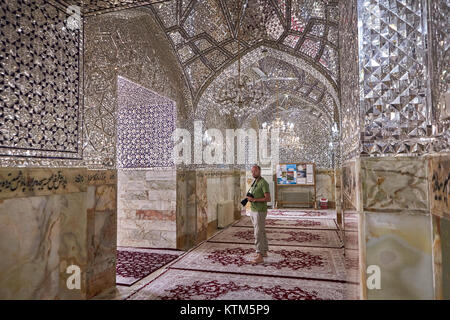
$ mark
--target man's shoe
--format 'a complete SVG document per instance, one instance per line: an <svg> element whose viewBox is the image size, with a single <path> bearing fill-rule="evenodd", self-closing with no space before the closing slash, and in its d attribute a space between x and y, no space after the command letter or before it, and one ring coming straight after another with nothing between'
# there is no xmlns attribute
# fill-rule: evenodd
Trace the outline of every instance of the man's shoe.
<svg viewBox="0 0 450 320"><path fill-rule="evenodd" d="M254 264L259 264L264 262L262 255L259 254L255 259L251 261L253 265Z"/></svg>

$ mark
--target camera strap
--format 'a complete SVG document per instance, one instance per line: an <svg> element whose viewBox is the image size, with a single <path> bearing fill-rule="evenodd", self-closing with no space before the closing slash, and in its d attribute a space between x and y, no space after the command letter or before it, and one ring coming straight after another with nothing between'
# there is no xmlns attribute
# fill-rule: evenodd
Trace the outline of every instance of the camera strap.
<svg viewBox="0 0 450 320"><path fill-rule="evenodd" d="M247 190L247 194L253 187L257 180L258 179L255 179L252 184L248 191Z"/></svg>

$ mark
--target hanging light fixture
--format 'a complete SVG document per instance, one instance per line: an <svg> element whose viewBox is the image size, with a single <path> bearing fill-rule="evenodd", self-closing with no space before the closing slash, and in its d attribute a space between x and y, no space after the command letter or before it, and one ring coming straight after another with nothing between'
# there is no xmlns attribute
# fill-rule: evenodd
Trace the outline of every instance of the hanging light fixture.
<svg viewBox="0 0 450 320"><path fill-rule="evenodd" d="M269 132L276 129L281 133L294 133L294 124L291 122L286 122L280 118L279 114L278 116L276 116L275 120L268 124L267 122L262 123L262 127L263 129L267 129ZM276 89L276 106L275 113L282 109L281 108L279 101L279 89L278 84L277 82Z"/></svg>
<svg viewBox="0 0 450 320"><path fill-rule="evenodd" d="M269 133L274 130L278 130L280 137L280 146L283 147L295 148L300 147L299 143L300 139L295 133L294 127L295 127L294 123L287 121L282 120L278 112L278 114L273 122L268 123L266 122L262 123L262 128L267 129ZM275 113L282 109L279 102L279 88L277 83L276 88L276 108Z"/></svg>
<svg viewBox="0 0 450 320"><path fill-rule="evenodd" d="M214 96L215 101L223 107L219 111L221 115L232 114L236 117L241 117L261 110L265 107L267 99L264 90L264 86L262 81L258 82L246 75L241 75L241 62L240 39L240 27L241 19L240 12L245 12L246 4L242 5L240 0L237 1L237 10L238 14L237 25L238 65L238 75L228 78L220 87L216 88Z"/></svg>

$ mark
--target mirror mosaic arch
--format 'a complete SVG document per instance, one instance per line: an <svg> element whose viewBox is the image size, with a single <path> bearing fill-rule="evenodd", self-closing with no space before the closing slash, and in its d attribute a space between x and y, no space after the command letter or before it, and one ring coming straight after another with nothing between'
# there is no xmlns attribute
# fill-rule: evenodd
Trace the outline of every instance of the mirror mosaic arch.
<svg viewBox="0 0 450 320"><path fill-rule="evenodd" d="M294 123L294 135L299 138L299 144L288 148L281 145L279 151L279 159L281 163L292 162L315 162L318 168L334 168L337 155L333 141L333 137L331 128L332 124L324 119L319 118L302 105L297 105L290 108L286 111L277 114L260 112L254 117L246 119L242 126L244 129L255 128L255 124L260 125L264 122L272 122L277 115L282 121ZM249 154L246 159L250 159L250 149L247 147L246 151ZM271 149L269 143L268 148L269 154ZM279 136L283 139L283 133Z"/></svg>
<svg viewBox="0 0 450 320"><path fill-rule="evenodd" d="M337 90L334 87L323 75L308 64L300 59L285 52L265 46L261 46L248 53L241 58L241 68L251 76L255 81L260 79L252 70L255 66L264 72L275 73L275 76L287 76L292 75L298 79L293 81L297 87L297 92L288 92L311 103L318 104L334 119L335 106L339 106L339 98ZM221 72L206 89L202 95L198 103L196 113L196 118L204 118L208 111L218 110L221 108L215 99L215 90L220 87L227 81L229 77L236 76L237 62L234 62ZM267 81L265 86L268 96L276 94L276 88L280 81L275 80L273 81ZM243 119L249 116L249 112L244 112L242 119L238 119L238 123L243 123Z"/></svg>
<svg viewBox="0 0 450 320"><path fill-rule="evenodd" d="M337 24L339 15L336 1L306 1L300 0L278 2L267 0L248 1L248 6L240 11L240 22L237 21L238 11L238 1L212 0L187 1L173 0L162 3L150 5L161 25L165 30L185 70L194 100L198 101L203 91L217 74L238 58L237 32L239 28L241 36L239 42L242 52L251 51L262 44L266 44L287 52L306 61L336 87L338 83L338 39Z"/></svg>

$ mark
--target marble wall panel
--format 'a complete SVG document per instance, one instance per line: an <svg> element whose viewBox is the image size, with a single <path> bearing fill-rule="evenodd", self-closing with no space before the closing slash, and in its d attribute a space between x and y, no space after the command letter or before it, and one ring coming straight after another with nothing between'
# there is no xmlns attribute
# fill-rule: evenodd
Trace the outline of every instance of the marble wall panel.
<svg viewBox="0 0 450 320"><path fill-rule="evenodd" d="M432 215L433 239L433 256L434 290L435 298L441 300L450 300L450 220L438 216Z"/></svg>
<svg viewBox="0 0 450 320"><path fill-rule="evenodd" d="M117 170L88 170L88 184L86 197L87 223L88 260L87 279L87 299L109 288L115 286L116 272L117 225Z"/></svg>
<svg viewBox="0 0 450 320"><path fill-rule="evenodd" d="M342 168L342 172L341 181L342 189L343 209L350 209L355 210L358 206L358 186L357 188L358 179L357 160L345 162Z"/></svg>
<svg viewBox="0 0 450 320"><path fill-rule="evenodd" d="M177 237L177 247L183 249L187 249L204 240L205 240L217 231L217 204L226 201L231 201L241 197L244 171L224 170L178 170L177 175L177 192L176 215ZM235 219L240 219L241 208L236 205L234 211Z"/></svg>
<svg viewBox="0 0 450 320"><path fill-rule="evenodd" d="M429 175L430 210L432 214L450 219L450 154L431 156L429 160L428 170Z"/></svg>
<svg viewBox="0 0 450 320"><path fill-rule="evenodd" d="M434 299L432 262L431 223L429 216L415 214L411 215L376 212L365 212L365 227L366 235L364 244L366 248L366 265L376 265L380 267L381 273L381 289L366 290L368 299Z"/></svg>
<svg viewBox="0 0 450 320"><path fill-rule="evenodd" d="M234 201L234 192L235 184L233 175L223 177L211 175L207 179L207 188L208 210L208 222L210 222L218 219L217 214L217 204L224 202L229 200Z"/></svg>
<svg viewBox="0 0 450 320"><path fill-rule="evenodd" d="M234 216L235 220L237 220L241 218L243 206L239 203L245 196L245 191L242 190L242 184L244 180L243 177L244 171L235 171L233 175L234 183Z"/></svg>
<svg viewBox="0 0 450 320"><path fill-rule="evenodd" d="M428 199L427 168L425 158L397 158L392 157L388 158L367 158L361 159L362 202L364 209L368 211L403 212L410 214L415 213L421 214L428 213L429 208Z"/></svg>
<svg viewBox="0 0 450 320"><path fill-rule="evenodd" d="M336 200L335 195L334 172L335 171L329 170L318 170L316 176L316 200L318 201L322 198L328 199L329 207L335 208L335 204Z"/></svg>
<svg viewBox="0 0 450 320"><path fill-rule="evenodd" d="M440 221L440 236L441 240L442 262L442 298L446 300L450 300L450 220L443 217Z"/></svg>
<svg viewBox="0 0 450 320"><path fill-rule="evenodd" d="M116 171L92 171L81 169L56 168L55 171L65 178L67 187L63 195L64 188L44 188L32 196L29 190L25 190L20 194L10 193L10 198L0 200L0 249L3 258L0 264L0 297L16 299L84 299L109 288L115 284L116 214ZM81 289L68 289L66 282L70 274L66 271L69 265L79 266L81 273ZM44 181L49 174L50 169L24 169L26 181ZM2 172L10 169L5 167Z"/></svg>
<svg viewBox="0 0 450 320"><path fill-rule="evenodd" d="M117 243L121 246L155 247L160 248L176 248L177 216L177 182L176 169L135 169L119 170L118 175L118 234Z"/></svg>
<svg viewBox="0 0 450 320"><path fill-rule="evenodd" d="M334 191L335 205L337 216L337 223L341 226L342 226L343 218L341 199L342 194L341 183L341 170L337 168L334 172Z"/></svg>
<svg viewBox="0 0 450 320"><path fill-rule="evenodd" d="M0 263L0 299L54 299L62 297L67 298L82 298L85 291L85 277L83 277L81 290L69 291L64 284L67 277L66 266L76 264L82 268L86 268L86 257L85 230L79 228L80 225L85 225L86 221L82 216L83 208L84 193L74 193L67 195L52 195L0 200L0 249L2 256ZM74 221L77 217L81 221Z"/></svg>
<svg viewBox="0 0 450 320"><path fill-rule="evenodd" d="M197 236L197 221L196 192L195 194L196 186L196 175L195 171L185 171L179 173L177 177L178 181L182 181L182 190L183 194L180 194L180 199L184 201L180 202L177 202L177 242L178 248L188 249L195 245L195 243Z"/></svg>
<svg viewBox="0 0 450 320"><path fill-rule="evenodd" d="M79 266L83 272L86 270L86 258L87 252L86 241L86 218L79 213L83 212L84 193L72 193L74 194L42 196L16 199L6 199L1 201L0 212L1 225L3 229L1 233L2 255L0 296L5 299L45 299L68 298L82 299L85 295L85 273L82 272L81 290L68 290L66 284L67 276L66 267L72 264Z"/></svg>
<svg viewBox="0 0 450 320"><path fill-rule="evenodd" d="M28 197L44 195L61 194L65 194L75 192L82 192L86 191L84 180L85 169L72 169L66 168L62 169L52 168L54 169L46 168L35 169L31 168L0 168L0 199L6 199L16 197Z"/></svg>
<svg viewBox="0 0 450 320"><path fill-rule="evenodd" d="M207 177L205 173L200 171L199 173L197 170L196 175L195 195L196 199L196 221L197 225L196 230L196 243L206 240L207 236L208 224L208 218L207 214L208 210L207 187Z"/></svg>
<svg viewBox="0 0 450 320"><path fill-rule="evenodd" d="M221 170L219 171L209 171L207 174L207 190L208 212L208 237L217 231L217 222L218 218L217 205L227 201L232 201L234 205L234 218L239 220L241 213L241 207L240 202L241 200L240 171L235 171Z"/></svg>

